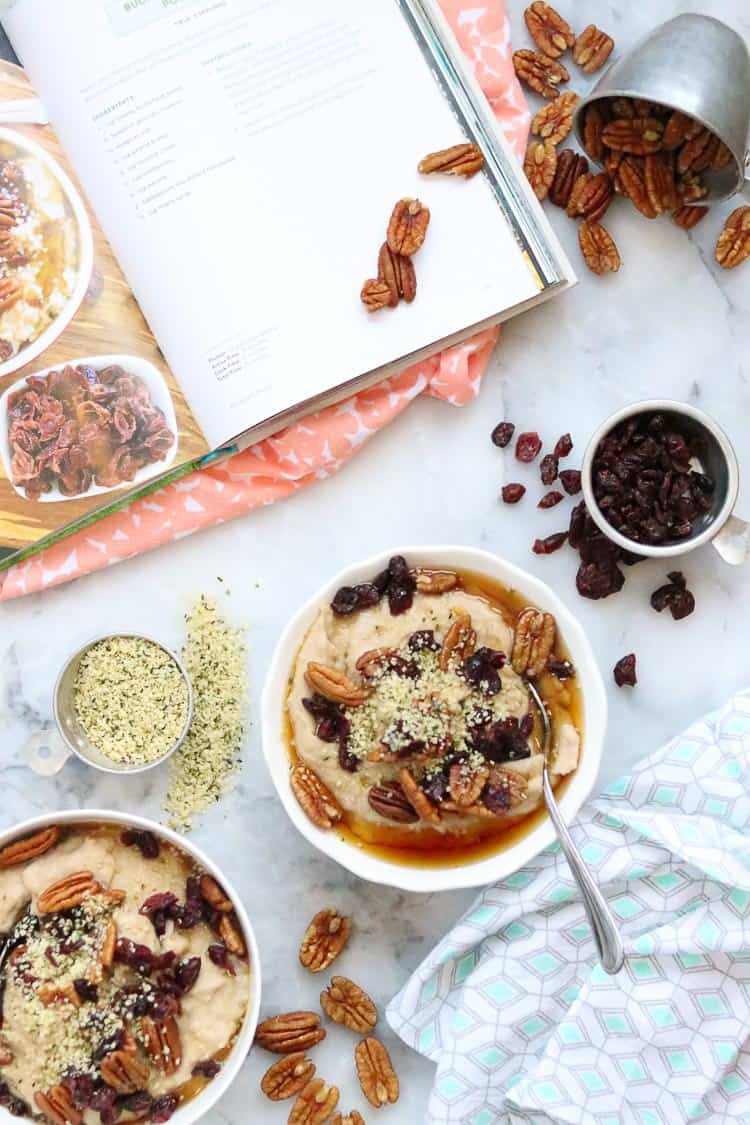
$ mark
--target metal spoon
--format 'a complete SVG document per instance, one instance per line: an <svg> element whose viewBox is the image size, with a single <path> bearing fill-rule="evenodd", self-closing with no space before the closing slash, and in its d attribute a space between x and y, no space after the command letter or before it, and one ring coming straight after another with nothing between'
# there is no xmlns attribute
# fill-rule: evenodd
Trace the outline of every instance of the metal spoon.
<svg viewBox="0 0 750 1125"><path fill-rule="evenodd" d="M621 969L624 962L624 946L615 921L609 907L572 839L559 809L551 782L548 767L552 730L546 707L534 683L526 681L529 692L540 714L544 731L544 761L542 781L543 793L547 809L572 874L578 885L597 949L602 968L609 974L615 974Z"/></svg>

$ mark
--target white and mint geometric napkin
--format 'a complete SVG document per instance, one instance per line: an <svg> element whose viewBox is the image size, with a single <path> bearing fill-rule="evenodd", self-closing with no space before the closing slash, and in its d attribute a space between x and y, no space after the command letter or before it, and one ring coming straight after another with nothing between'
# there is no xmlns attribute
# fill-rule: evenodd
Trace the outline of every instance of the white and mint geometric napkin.
<svg viewBox="0 0 750 1125"><path fill-rule="evenodd" d="M614 979L598 968L586 918L566 864L556 844L517 874L485 890L388 1007L388 1021L405 1042L438 1064L426 1120L433 1125L506 1125L566 1122L588 1125L679 1125L684 1122L750 1122L750 691L735 696L723 709L698 722L589 805L577 820L573 835L605 892L626 937L626 965Z"/></svg>

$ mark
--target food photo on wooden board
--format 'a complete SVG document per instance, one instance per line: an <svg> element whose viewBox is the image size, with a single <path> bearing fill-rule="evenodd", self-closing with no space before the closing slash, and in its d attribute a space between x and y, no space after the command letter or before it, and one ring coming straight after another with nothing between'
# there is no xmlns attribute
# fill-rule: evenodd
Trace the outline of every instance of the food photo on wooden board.
<svg viewBox="0 0 750 1125"><path fill-rule="evenodd" d="M691 16L664 0L647 12L595 4L379 0L363 12L325 0L315 18L301 1L106 5L90 23L72 14L82 39L60 62L28 29L62 27L51 0L15 0L3 16L42 100L11 62L0 77L0 350L0 460L11 503L0 523L5 559L0 706L7 798L0 822L0 1115L61 1125L213 1121L333 1125L508 1125L517 1121L750 1121L746 804L750 722L744 634L750 526L745 520L747 299L750 209L741 202L750 111L747 13L732 0ZM243 336L235 333L236 275L216 268L199 314L170 321L151 284L165 261L184 265L188 214L195 261L227 262L224 220L242 183L247 194L237 259L251 230L265 269L244 274ZM183 392L187 337L204 381L196 422ZM167 102L139 67L158 42ZM319 149L350 152L331 194ZM226 205L208 230L199 204L221 182ZM95 58L85 93L69 84L80 50ZM222 340L207 335L214 296L227 296ZM215 426L241 405L243 421L227 449ZM275 399L274 380L299 364L308 372ZM261 175L246 177L260 137L269 147ZM290 165L316 169L302 197ZM230 128L200 129L208 104ZM133 260L153 236L154 270ZM409 129L399 98L414 77Z"/></svg>

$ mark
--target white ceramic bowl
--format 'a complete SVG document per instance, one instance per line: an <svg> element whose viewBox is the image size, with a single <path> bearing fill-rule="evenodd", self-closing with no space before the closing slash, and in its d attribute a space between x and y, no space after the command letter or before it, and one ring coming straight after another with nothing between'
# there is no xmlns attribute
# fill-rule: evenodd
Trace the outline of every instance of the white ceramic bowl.
<svg viewBox="0 0 750 1125"><path fill-rule="evenodd" d="M58 338L76 314L87 292L93 268L94 254L93 237L87 211L77 190L68 176L47 151L25 136L12 129L0 127L0 141L9 142L24 152L36 158L50 173L60 186L72 213L77 227L79 255L75 287L59 314L35 340L20 349L18 353L0 364L0 378L27 364L40 355Z"/></svg>
<svg viewBox="0 0 750 1125"><path fill-rule="evenodd" d="M367 880L413 892L431 892L485 885L514 873L556 838L551 822L547 818L514 845L494 855L458 866L440 868L409 866L385 860L340 838L336 832L318 829L304 813L291 791L289 756L284 733L284 714L290 673L301 644L322 603L329 602L338 587L366 581L383 568L394 553L404 555L410 565L456 568L480 573L528 596L529 601L554 615L576 669L584 703L584 736L581 762L559 802L565 820L570 823L590 794L598 773L606 730L607 708L605 689L591 648L580 624L550 588L538 579L494 555L478 549L454 546L398 547L348 567L334 577L296 612L276 645L262 698L262 731L264 756L277 792L292 823L311 844L355 874Z"/></svg>
<svg viewBox="0 0 750 1125"><path fill-rule="evenodd" d="M0 833L0 847L47 825L71 825L96 822L148 830L183 851L199 865L216 878L232 901L245 941L251 969L251 991L245 1018L231 1051L218 1074L199 1095L179 1108L170 1120L171 1125L192 1125L205 1115L228 1088L238 1073L253 1042L259 1014L261 997L261 971L259 950L253 929L239 897L221 870L196 846L169 829L146 818L109 810L85 809L67 811L43 815L27 820ZM18 1125L19 1119L0 1106L0 1125Z"/></svg>
<svg viewBox="0 0 750 1125"><path fill-rule="evenodd" d="M36 502L44 503L76 501L99 495L133 488L155 476L163 474L171 465L177 452L178 433L175 409L164 375L151 362L135 355L108 354L70 359L67 364L74 366L84 365L92 367L97 372L109 366L120 365L127 373L140 377L148 388L153 405L161 409L164 415L166 425L173 435L172 445L164 459L147 464L137 471L133 480L112 486L103 486L92 483L86 491L71 497L65 496L56 488L40 496ZM24 491L13 484L11 469L11 454L8 437L8 402L11 395L25 385L28 379L24 376L9 387L0 397L0 457L6 477L16 493L24 499L28 500ZM44 377L51 372L60 370L67 365L60 363L29 374Z"/></svg>

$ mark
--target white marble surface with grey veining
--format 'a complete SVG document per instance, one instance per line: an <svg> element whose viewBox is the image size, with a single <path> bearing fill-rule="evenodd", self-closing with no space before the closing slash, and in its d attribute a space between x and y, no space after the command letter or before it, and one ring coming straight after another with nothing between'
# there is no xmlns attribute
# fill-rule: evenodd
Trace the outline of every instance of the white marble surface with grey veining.
<svg viewBox="0 0 750 1125"><path fill-rule="evenodd" d="M622 203L606 218L624 259L619 275L598 281L581 268L581 283L573 292L507 326L478 400L459 412L431 399L421 401L367 446L340 475L293 499L71 585L0 609L0 743L2 750L0 825L58 807L110 806L159 816L163 776L158 771L122 784L71 763L53 780L38 780L24 767L21 750L27 736L49 720L55 671L71 650L91 635L124 627L147 630L178 646L184 612L199 592L215 593L231 620L248 628L251 710L241 772L235 791L199 823L193 837L222 865L245 899L262 949L265 1014L316 1005L320 984L297 966L297 946L308 918L329 902L354 915L356 936L337 967L366 986L383 1005L471 898L467 892L421 897L367 886L315 853L288 825L262 764L258 722L260 690L271 650L288 616L330 573L356 558L396 544L439 542L481 545L527 568L553 585L585 624L608 683L612 715L600 782L612 778L701 713L748 681L749 571L729 569L709 548L682 561L698 605L694 616L678 624L649 608L648 595L663 579L668 567L648 562L629 572L622 594L600 604L581 601L574 591L575 557L567 550L545 560L531 554L530 541L563 526L568 508L537 512L538 477L492 448L488 434L503 412L522 429L537 428L548 443L570 429L580 451L595 424L612 410L638 397L668 396L694 402L714 414L736 443L744 473L750 475L750 266L725 274L712 261L713 248L726 204L688 236L665 220L649 224ZM592 20L613 34L619 51L659 20L696 6L686 0L654 0L638 6L619 0L561 0L558 6L579 29ZM209 1121L270 1124L286 1120L286 1109L261 1099L257 1080L270 1059L256 1051ZM400 1104L377 1115L385 1123L412 1125L423 1120L432 1068L385 1034L403 1083ZM317 1054L320 1073L342 1086L342 1108L365 1108L354 1078L351 1035L336 1027ZM611 683L611 665L629 650L638 653L640 683L634 691L618 691ZM750 35L750 13L744 0L705 0L702 10L724 18ZM515 509L498 504L498 490L504 476L533 484L525 500ZM551 219L577 263L576 227L552 207ZM510 0L516 45L526 45L522 0ZM750 493L746 490L738 513L750 518Z"/></svg>

